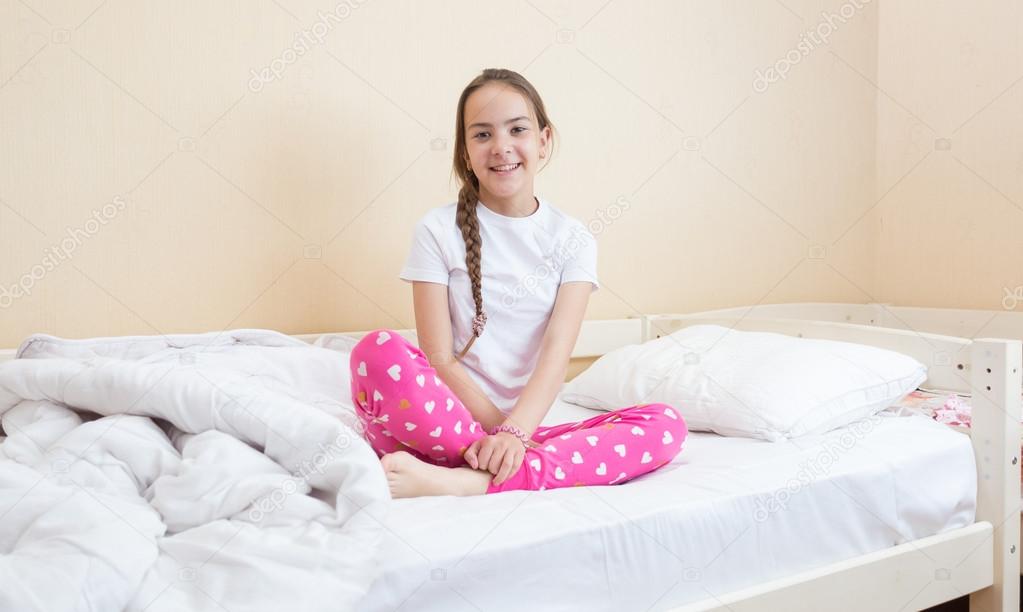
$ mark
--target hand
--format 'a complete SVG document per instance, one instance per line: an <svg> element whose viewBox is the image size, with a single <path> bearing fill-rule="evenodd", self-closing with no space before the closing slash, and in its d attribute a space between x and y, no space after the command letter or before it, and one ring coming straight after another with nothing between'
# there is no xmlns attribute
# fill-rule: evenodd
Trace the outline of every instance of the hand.
<svg viewBox="0 0 1023 612"><path fill-rule="evenodd" d="M474 469L483 469L494 474L493 484L499 485L504 482L520 468L525 455L525 446L518 438L508 432L499 432L498 434L485 436L472 443L463 456L467 463Z"/></svg>

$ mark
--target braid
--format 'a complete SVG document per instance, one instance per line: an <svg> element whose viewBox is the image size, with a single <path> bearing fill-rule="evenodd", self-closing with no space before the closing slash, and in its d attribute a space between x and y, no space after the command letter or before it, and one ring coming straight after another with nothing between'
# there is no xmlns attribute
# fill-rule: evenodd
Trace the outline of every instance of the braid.
<svg viewBox="0 0 1023 612"><path fill-rule="evenodd" d="M470 278L476 314L473 320L472 329L473 336L460 354L459 358L465 355L477 337L481 335L487 318L483 308L482 291L481 256L481 243L479 223L476 213L478 194L476 183L477 179L473 176L470 181L465 182L459 193L456 217L456 222L461 232L465 245L467 270Z"/></svg>
<svg viewBox="0 0 1023 612"><path fill-rule="evenodd" d="M472 322L472 336L457 358L463 357L478 337L482 334L487 318L483 307L481 261L481 242L479 222L477 216L477 207L479 200L479 179L473 173L467 148L466 109L467 100L473 92L492 82L513 89L523 96L531 105L540 130L553 129L542 100L532 85L521 75L511 70L496 68L487 68L470 82L459 97L456 113L455 134L455 148L453 158L453 172L461 183L456 212L456 223L465 243L466 263L471 285L476 314Z"/></svg>

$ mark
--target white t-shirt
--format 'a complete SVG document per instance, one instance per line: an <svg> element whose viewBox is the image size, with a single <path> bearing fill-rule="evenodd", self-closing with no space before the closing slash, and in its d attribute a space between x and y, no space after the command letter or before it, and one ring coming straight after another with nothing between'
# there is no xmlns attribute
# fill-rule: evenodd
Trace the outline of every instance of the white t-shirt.
<svg viewBox="0 0 1023 612"><path fill-rule="evenodd" d="M483 332L461 360L469 374L500 410L506 414L510 412L535 368L543 335L561 283L572 281L589 281L595 292L599 287L596 273L597 255L596 240L581 222L559 211L542 198L538 198L539 208L527 217L508 217L497 213L478 202L476 209L480 227L482 294L487 321ZM399 277L407 281L426 281L447 285L455 354L459 353L470 339L475 309L465 256L465 244L456 223L457 202L429 211L416 225L411 250Z"/></svg>

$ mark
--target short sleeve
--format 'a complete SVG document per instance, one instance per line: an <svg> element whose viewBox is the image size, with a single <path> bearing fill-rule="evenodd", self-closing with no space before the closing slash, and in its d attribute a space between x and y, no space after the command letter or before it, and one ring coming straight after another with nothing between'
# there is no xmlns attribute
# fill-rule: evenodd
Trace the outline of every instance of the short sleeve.
<svg viewBox="0 0 1023 612"><path fill-rule="evenodd" d="M398 278L408 281L426 281L447 285L449 281L449 269L445 261L439 240L430 227L425 217L417 223L414 230L412 245L405 263Z"/></svg>
<svg viewBox="0 0 1023 612"><path fill-rule="evenodd" d="M586 281L592 283L594 292L599 289L599 283L597 277L597 246L595 237L581 225L572 230L563 247L567 255L561 277L561 283L576 281Z"/></svg>

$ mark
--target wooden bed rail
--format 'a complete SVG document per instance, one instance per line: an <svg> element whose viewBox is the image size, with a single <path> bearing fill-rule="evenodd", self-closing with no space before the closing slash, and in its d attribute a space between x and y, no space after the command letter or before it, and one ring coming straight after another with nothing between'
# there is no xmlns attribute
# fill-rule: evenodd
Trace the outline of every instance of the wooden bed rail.
<svg viewBox="0 0 1023 612"><path fill-rule="evenodd" d="M975 585L989 569L977 565L974 550L979 528L984 527L981 539L990 546L990 585L971 593L971 610L989 612L1019 610L1020 593L1020 455L1021 387L1023 383L1023 341L992 338L970 339L871 325L789 318L754 318L743 312L643 316L643 339L659 338L693 325L710 324L746 331L772 332L801 337L851 342L893 350L913 357L928 366L928 386L972 395L971 441L977 468L978 489L976 523L970 527L935 536L939 549L963 561L961 570ZM830 601L827 610L858 610L862 601L837 602L827 598L834 593L835 580L853 580L866 575L861 587L874 589L870 595L892 602L906 599L907 578L911 575L946 571L949 576L958 569L937 567L932 559L922 560L897 548L880 552L876 563L865 563L866 556L794 579L788 578L677 609L681 610L728 610L763 609L766 602L778 603L780 609L817 609L810 602ZM941 598L938 592L949 587L926 580L912 600L925 606L956 597ZM900 567L905 570L903 575L889 570Z"/></svg>
<svg viewBox="0 0 1023 612"><path fill-rule="evenodd" d="M970 352L972 364L971 385L972 420L971 436L978 473L977 520L993 524L994 564L994 581L992 586L971 595L971 609L985 611L1018 610L1020 601L1019 575L1020 571L1020 487L1021 473L1020 462L1021 380L1023 373L1023 343L1017 340L979 339L971 343Z"/></svg>

